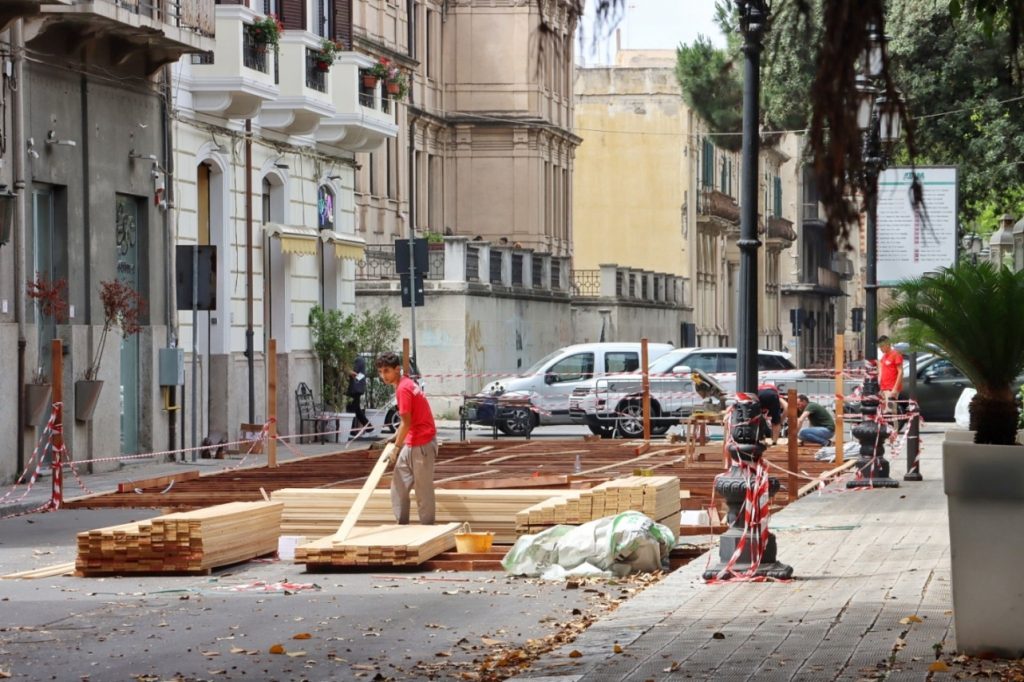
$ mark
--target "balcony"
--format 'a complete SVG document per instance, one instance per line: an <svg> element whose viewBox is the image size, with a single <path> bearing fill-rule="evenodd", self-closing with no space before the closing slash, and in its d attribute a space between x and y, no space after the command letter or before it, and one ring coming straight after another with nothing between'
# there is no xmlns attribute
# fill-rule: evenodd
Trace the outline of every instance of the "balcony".
<svg viewBox="0 0 1024 682"><path fill-rule="evenodd" d="M14 20L20 17L27 17L38 13L42 4L59 4L70 5L72 0L6 0L0 4L0 31L6 30Z"/></svg>
<svg viewBox="0 0 1024 682"><path fill-rule="evenodd" d="M164 65L178 61L183 54L209 51L214 48L215 22L215 0L47 0L36 4L46 21L35 22L32 34L26 35L28 41L34 40L46 34L56 36L69 53L79 52L86 43L101 42L109 50L113 64L136 62L145 64L147 73L154 73ZM4 2L4 9L0 17L0 23L11 9ZM11 7L32 6L31 2L19 1Z"/></svg>
<svg viewBox="0 0 1024 682"><path fill-rule="evenodd" d="M363 86L360 70L372 67L373 60L359 53L347 52L340 54L328 73L334 108L333 116L321 121L317 133L318 142L334 145L353 152L370 152L380 148L389 139L397 136L398 126L395 119L393 102L383 97L381 83L371 88Z"/></svg>
<svg viewBox="0 0 1024 682"><path fill-rule="evenodd" d="M332 98L332 81L325 73L316 71L316 63L311 53L318 50L322 39L304 31L285 31L280 40L279 51L281 81L279 85L279 96L273 101L264 103L260 112L259 125L288 135L310 135L318 129L322 120L331 117L334 113Z"/></svg>
<svg viewBox="0 0 1024 682"><path fill-rule="evenodd" d="M797 237L792 221L778 216L769 216L767 224L766 235L767 239L792 243Z"/></svg>
<svg viewBox="0 0 1024 682"><path fill-rule="evenodd" d="M191 71L191 91L193 95L193 107L196 111L228 118L252 118L258 115L263 104L277 98L278 90L273 73L274 49L255 44L246 28L262 15L245 6L218 4L216 8L217 41L213 52L193 56L191 64L184 65Z"/></svg>
<svg viewBox="0 0 1024 682"><path fill-rule="evenodd" d="M698 192L698 203L697 210L698 216L715 218L733 224L738 224L740 219L739 205L735 199L720 191L705 187Z"/></svg>

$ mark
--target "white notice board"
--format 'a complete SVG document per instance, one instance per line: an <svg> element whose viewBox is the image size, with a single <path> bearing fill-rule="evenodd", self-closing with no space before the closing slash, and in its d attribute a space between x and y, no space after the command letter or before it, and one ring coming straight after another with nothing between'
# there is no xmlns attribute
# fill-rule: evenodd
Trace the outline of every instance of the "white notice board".
<svg viewBox="0 0 1024 682"><path fill-rule="evenodd" d="M884 170L879 177L876 238L877 242L877 278L879 286L892 286L904 279L917 277L955 264L957 241L956 219L958 202L957 169L953 167L895 167ZM910 191L913 173L917 174L924 193L924 205L922 210L914 211Z"/></svg>

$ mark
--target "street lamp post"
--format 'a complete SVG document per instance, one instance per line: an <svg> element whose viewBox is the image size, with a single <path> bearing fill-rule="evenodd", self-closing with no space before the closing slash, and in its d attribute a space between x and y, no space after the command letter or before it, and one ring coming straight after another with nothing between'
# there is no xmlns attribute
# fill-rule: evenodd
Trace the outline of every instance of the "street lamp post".
<svg viewBox="0 0 1024 682"><path fill-rule="evenodd" d="M720 537L719 564L702 575L708 580L749 574L784 579L792 577L792 567L778 562L775 536L752 519L767 518L767 500L781 488L777 479L767 477L761 461L764 450L761 407L757 395L757 344L758 322L757 253L761 244L757 236L759 119L759 66L763 35L770 11L768 0L735 0L744 40L743 130L741 168L741 199L740 264L737 319L737 400L732 409L730 441L727 449L730 457L730 470L716 479L715 490L727 501L729 529Z"/></svg>
<svg viewBox="0 0 1024 682"><path fill-rule="evenodd" d="M877 85L882 73L885 38L873 25L869 30L869 43L862 62L862 71L856 82L858 105L857 120L863 136L862 161L866 217L865 328L865 354L868 365L868 373L862 387L862 422L852 431L861 446L856 467L858 478L847 483L847 487L898 487L899 483L889 477L889 463L885 458L885 441L889 431L884 419L879 415L879 385L877 375L877 225L878 179L888 162L888 149L900 136L899 101L880 91Z"/></svg>

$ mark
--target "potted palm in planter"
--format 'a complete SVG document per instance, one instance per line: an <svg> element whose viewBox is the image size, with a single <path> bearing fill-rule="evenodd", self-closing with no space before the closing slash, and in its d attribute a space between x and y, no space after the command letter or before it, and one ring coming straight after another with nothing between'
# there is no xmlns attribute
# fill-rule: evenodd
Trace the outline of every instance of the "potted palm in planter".
<svg viewBox="0 0 1024 682"><path fill-rule="evenodd" d="M917 350L930 346L932 351L954 363L974 384L978 392L969 405L975 442L947 439L943 444L943 478L949 513L952 583L957 649L973 655L995 655L1015 658L1024 655L1024 610L1013 596L1020 594L1020 552L1017 540L1024 523L1024 447L1017 445L1018 410L1013 389L1016 378L1024 369L1024 315L1020 314L1024 293L1024 274L985 262L977 264L964 263L924 278L901 282L894 290L894 299L885 314L890 323L903 327L901 335Z"/></svg>
<svg viewBox="0 0 1024 682"><path fill-rule="evenodd" d="M91 419L99 398L104 382L98 378L108 333L116 327L124 339L140 332L142 316L145 310L145 302L141 294L125 283L118 280L102 281L100 294L104 315L104 324L93 359L86 371L84 378L75 383L75 415L77 420L86 421Z"/></svg>
<svg viewBox="0 0 1024 682"><path fill-rule="evenodd" d="M26 296L37 303L40 317L52 319L56 324L67 320L68 308L66 298L67 284L65 279L50 280L37 272L36 279L27 281ZM36 426L47 420L52 389L43 370L40 366L33 376L33 381L25 386L25 421L27 426Z"/></svg>

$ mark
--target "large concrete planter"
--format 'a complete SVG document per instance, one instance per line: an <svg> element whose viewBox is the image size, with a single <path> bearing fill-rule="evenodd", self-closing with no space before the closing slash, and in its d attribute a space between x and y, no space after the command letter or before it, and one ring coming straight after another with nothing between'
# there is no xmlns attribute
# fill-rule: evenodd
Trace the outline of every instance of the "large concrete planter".
<svg viewBox="0 0 1024 682"><path fill-rule="evenodd" d="M52 388L50 384L33 384L25 384L25 418L26 426L37 426L46 423L50 416Z"/></svg>
<svg viewBox="0 0 1024 682"><path fill-rule="evenodd" d="M1019 541L1024 522L1024 446L981 445L946 439L943 444L943 476L948 505L952 572L952 589L957 650L972 655L993 655L1010 658L1024 657L1024 582L1022 575L1024 547Z"/></svg>
<svg viewBox="0 0 1024 682"><path fill-rule="evenodd" d="M99 400L104 383L104 380L83 380L76 381L75 386L75 416L78 421L90 421L92 417Z"/></svg>

